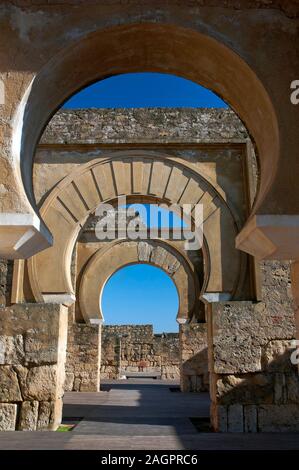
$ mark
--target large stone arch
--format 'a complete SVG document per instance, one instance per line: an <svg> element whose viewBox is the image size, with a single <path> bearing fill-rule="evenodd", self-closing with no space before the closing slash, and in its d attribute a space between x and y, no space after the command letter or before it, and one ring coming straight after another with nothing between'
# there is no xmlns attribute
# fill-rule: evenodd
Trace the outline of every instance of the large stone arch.
<svg viewBox="0 0 299 470"><path fill-rule="evenodd" d="M179 26L173 18L174 24L160 23L125 24L86 33L81 33L79 39L67 47L63 48L49 60L34 78L19 109L14 131L16 137L13 146L16 166L20 168L25 192L31 205L36 210L32 188L31 169L35 147L44 128L50 118L63 101L81 88L95 81L114 74L138 71L154 71L171 73L188 78L209 88L224 97L245 123L257 146L261 165L261 177L258 194L252 214L258 210L259 214L294 213L298 212L294 205L291 212L288 207L288 201L284 201L286 186L283 179L288 171L286 165L277 172L281 148L276 111L266 88L259 78L253 65L249 66L243 58L234 51L229 39L212 28L205 27L201 33L197 28ZM238 247L255 254L261 238L268 242L257 252L260 257L272 256L287 257L289 252L295 247L294 243L296 219L272 219L260 217L251 217L245 229L238 238ZM30 235L30 240L23 240L25 246L18 244L18 250L25 256L27 246L28 252L41 249L42 243L34 248L34 240L41 229L35 228ZM291 224L293 228L287 244L281 235L281 227L276 229L277 224L284 227ZM289 156L286 140L284 151ZM76 70L70 75L69 70ZM274 189L270 191L272 184Z"/></svg>
<svg viewBox="0 0 299 470"><path fill-rule="evenodd" d="M179 306L177 314L177 321L182 324L191 318L199 292L198 282L191 265L179 251L162 240L136 241L130 241L118 240L115 242L110 243L108 247L98 250L89 260L82 273L79 291L79 300L80 308L86 323L96 323L98 318L102 321L104 318L100 301L102 293L106 283L113 274L120 269L128 265L142 263L150 264L161 269L171 278L175 285L177 290L179 301Z"/></svg>
<svg viewBox="0 0 299 470"><path fill-rule="evenodd" d="M143 151L140 155L137 150L130 152L120 152L104 159L94 160L78 167L52 190L42 205L40 211L47 225L54 237L54 243L52 247L37 254L29 260L29 274L32 291L37 302L52 301L70 304L75 300L70 271L72 249L80 230L89 216L102 201L115 201L122 194L138 200L157 200L180 205L201 203L203 207L204 252L206 265L203 298L215 295L223 295L227 299L232 298L242 287L244 272L244 255L234 248L234 240L241 223L237 214L220 187L215 187L191 165L187 167L181 159L166 155Z"/></svg>

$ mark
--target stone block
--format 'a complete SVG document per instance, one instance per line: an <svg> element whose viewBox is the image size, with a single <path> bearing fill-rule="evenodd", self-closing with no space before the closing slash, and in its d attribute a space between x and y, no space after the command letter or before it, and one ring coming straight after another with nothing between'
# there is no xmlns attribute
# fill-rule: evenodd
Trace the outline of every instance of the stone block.
<svg viewBox="0 0 299 470"><path fill-rule="evenodd" d="M252 302L220 302L211 304L212 314L213 345L215 358L214 371L217 373L236 374L260 371L262 366L261 360L262 348L266 347L271 341L280 340L286 340L293 337L295 326L293 312L281 308L280 302L280 311L272 311L271 299L267 305L263 302L254 303ZM275 346L274 343L268 352L268 358L275 352Z"/></svg>
<svg viewBox="0 0 299 470"><path fill-rule="evenodd" d="M240 404L233 404L228 407L228 412L227 416L228 422L228 426L227 431L230 432L240 432L240 433L244 432L244 427L243 420L244 422L243 411L243 406Z"/></svg>
<svg viewBox="0 0 299 470"><path fill-rule="evenodd" d="M11 366L0 366L0 402L18 402L23 400L19 384L18 377L16 373Z"/></svg>
<svg viewBox="0 0 299 470"><path fill-rule="evenodd" d="M275 403L280 404L285 403L287 398L286 382L285 375L282 373L275 373L274 376L274 399Z"/></svg>
<svg viewBox="0 0 299 470"><path fill-rule="evenodd" d="M236 334L233 330L230 335L215 337L214 344L214 372L220 374L244 373L255 372L261 370L261 347L253 344L251 337Z"/></svg>
<svg viewBox="0 0 299 470"><path fill-rule="evenodd" d="M221 404L226 404L228 405L232 403L252 404L263 403L273 403L274 399L274 378L271 374L267 375L267 374L258 373L256 374L245 374L238 376L230 375L222 377L216 380L216 388L215 393L220 405Z"/></svg>
<svg viewBox="0 0 299 470"><path fill-rule="evenodd" d="M290 348L291 344L291 340L271 340L266 346L263 351L262 357L262 361L263 369L267 369L267 371L276 371L280 372L292 370L293 366L290 357L293 350Z"/></svg>
<svg viewBox="0 0 299 470"><path fill-rule="evenodd" d="M51 416L53 412L53 406L54 408L53 402L49 401L51 402L44 401L39 403L39 410L36 428L38 430L45 430L49 429L50 424L51 420Z"/></svg>
<svg viewBox="0 0 299 470"><path fill-rule="evenodd" d="M37 426L38 416L39 402L37 401L24 401L21 405L19 422L18 425L18 430L22 430L31 431L36 430Z"/></svg>
<svg viewBox="0 0 299 470"><path fill-rule="evenodd" d="M285 376L287 393L287 399L288 403L290 403L299 404L299 377L298 372L296 367L290 374L286 374Z"/></svg>
<svg viewBox="0 0 299 470"><path fill-rule="evenodd" d="M40 401L55 400L57 397L57 365L50 365L46 366L34 367L29 369L28 373L26 377L26 382L23 391L24 398L28 400L36 400Z"/></svg>
<svg viewBox="0 0 299 470"><path fill-rule="evenodd" d="M263 405L258 407L258 430L261 432L299 432L299 405L291 404L287 404L283 405Z"/></svg>
<svg viewBox="0 0 299 470"><path fill-rule="evenodd" d="M59 425L60 425L62 418L62 412L63 402L61 398L59 398L52 402L51 403L51 411L49 423L49 429L52 430L56 430Z"/></svg>
<svg viewBox="0 0 299 470"><path fill-rule="evenodd" d="M17 411L17 404L0 403L0 431L14 431L16 427Z"/></svg>
<svg viewBox="0 0 299 470"><path fill-rule="evenodd" d="M228 428L228 424L227 407L223 406L220 405L220 406L215 403L211 403L211 424L215 432L227 432Z"/></svg>
<svg viewBox="0 0 299 470"><path fill-rule="evenodd" d="M23 336L20 333L14 336L6 335L0 335L0 365L18 364L23 362L25 354L24 351Z"/></svg>
<svg viewBox="0 0 299 470"><path fill-rule="evenodd" d="M67 308L57 304L33 304L15 304L13 307L1 309L0 326L0 336L5 344L6 357L3 358L3 348L0 341L0 360L2 350L2 359L6 359L13 364L42 364L57 363L66 343L67 335Z"/></svg>
<svg viewBox="0 0 299 470"><path fill-rule="evenodd" d="M73 390L74 378L74 373L68 372L66 372L65 377L64 390L67 391L71 391Z"/></svg>
<svg viewBox="0 0 299 470"><path fill-rule="evenodd" d="M257 409L255 405L245 405L244 408L244 432L253 433L257 432Z"/></svg>

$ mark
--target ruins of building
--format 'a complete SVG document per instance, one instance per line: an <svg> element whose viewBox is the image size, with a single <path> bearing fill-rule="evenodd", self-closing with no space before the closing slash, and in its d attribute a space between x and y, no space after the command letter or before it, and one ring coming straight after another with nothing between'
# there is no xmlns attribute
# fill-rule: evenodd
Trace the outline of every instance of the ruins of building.
<svg viewBox="0 0 299 470"><path fill-rule="evenodd" d="M178 310L181 388L185 391L200 390L207 381L203 367L209 368L212 425L218 432L297 431L299 419L299 384L297 366L289 360L293 350L289 341L295 338L296 330L290 285L290 262L262 261L235 248L235 239L247 219L256 196L259 171L251 142L243 125L231 110L180 109L93 110L59 111L48 125L37 148L33 171L33 190L40 214L53 236L53 245L27 259L1 262L0 375L0 429L55 429L60 422L63 390L98 391L100 386L102 313L99 299L106 280L119 268L132 263L147 262L164 270L177 286L179 300ZM204 212L204 243L202 249L187 251L182 239L98 240L94 231L94 210L103 201L114 203L119 195L126 195L128 202L202 203Z"/></svg>

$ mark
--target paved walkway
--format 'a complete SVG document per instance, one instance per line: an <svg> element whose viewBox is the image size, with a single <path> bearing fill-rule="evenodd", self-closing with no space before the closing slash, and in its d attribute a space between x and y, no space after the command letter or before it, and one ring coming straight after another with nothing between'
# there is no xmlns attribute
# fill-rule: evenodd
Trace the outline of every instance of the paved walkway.
<svg viewBox="0 0 299 470"><path fill-rule="evenodd" d="M81 419L73 431L63 433L59 432L16 432L0 433L0 449L103 449L108 450L119 449L129 450L147 449L178 450L182 449L211 450L217 449L222 450L248 449L252 450L263 449L299 449L299 435L291 434L222 434L198 432L189 418L209 417L209 399L208 394L186 394L169 390L176 384L159 381L137 379L133 380L113 382L106 382L104 389L101 393L66 393L64 401L64 422Z"/></svg>

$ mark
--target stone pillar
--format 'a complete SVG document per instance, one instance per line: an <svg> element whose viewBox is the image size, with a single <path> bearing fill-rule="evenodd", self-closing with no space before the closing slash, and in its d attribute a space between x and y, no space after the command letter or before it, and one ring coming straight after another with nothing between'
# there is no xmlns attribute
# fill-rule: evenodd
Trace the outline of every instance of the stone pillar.
<svg viewBox="0 0 299 470"><path fill-rule="evenodd" d="M63 387L65 374L65 365L67 334L67 308L57 304L17 304L12 307L2 308L0 312L0 430L41 430L48 429L55 430L61 421L62 411L62 399L64 391Z"/></svg>
<svg viewBox="0 0 299 470"><path fill-rule="evenodd" d="M209 390L208 357L207 334L207 324L203 323L180 324L180 380L181 390L184 392L203 392Z"/></svg>
<svg viewBox="0 0 299 470"><path fill-rule="evenodd" d="M282 304L278 310L273 303L272 308L268 309L265 302L222 302L211 304L209 319L209 345L212 354L211 369L211 415L213 428L219 432L299 432L299 384L297 368L292 364L290 357L293 351L292 342L295 332L295 325L293 314ZM272 288L272 296L277 295Z"/></svg>
<svg viewBox="0 0 299 470"><path fill-rule="evenodd" d="M88 325L84 323L74 323L71 321L69 322L68 337L67 356L66 363L66 373L65 390L69 391L92 392L98 392L100 389L100 377L101 355L101 325Z"/></svg>

